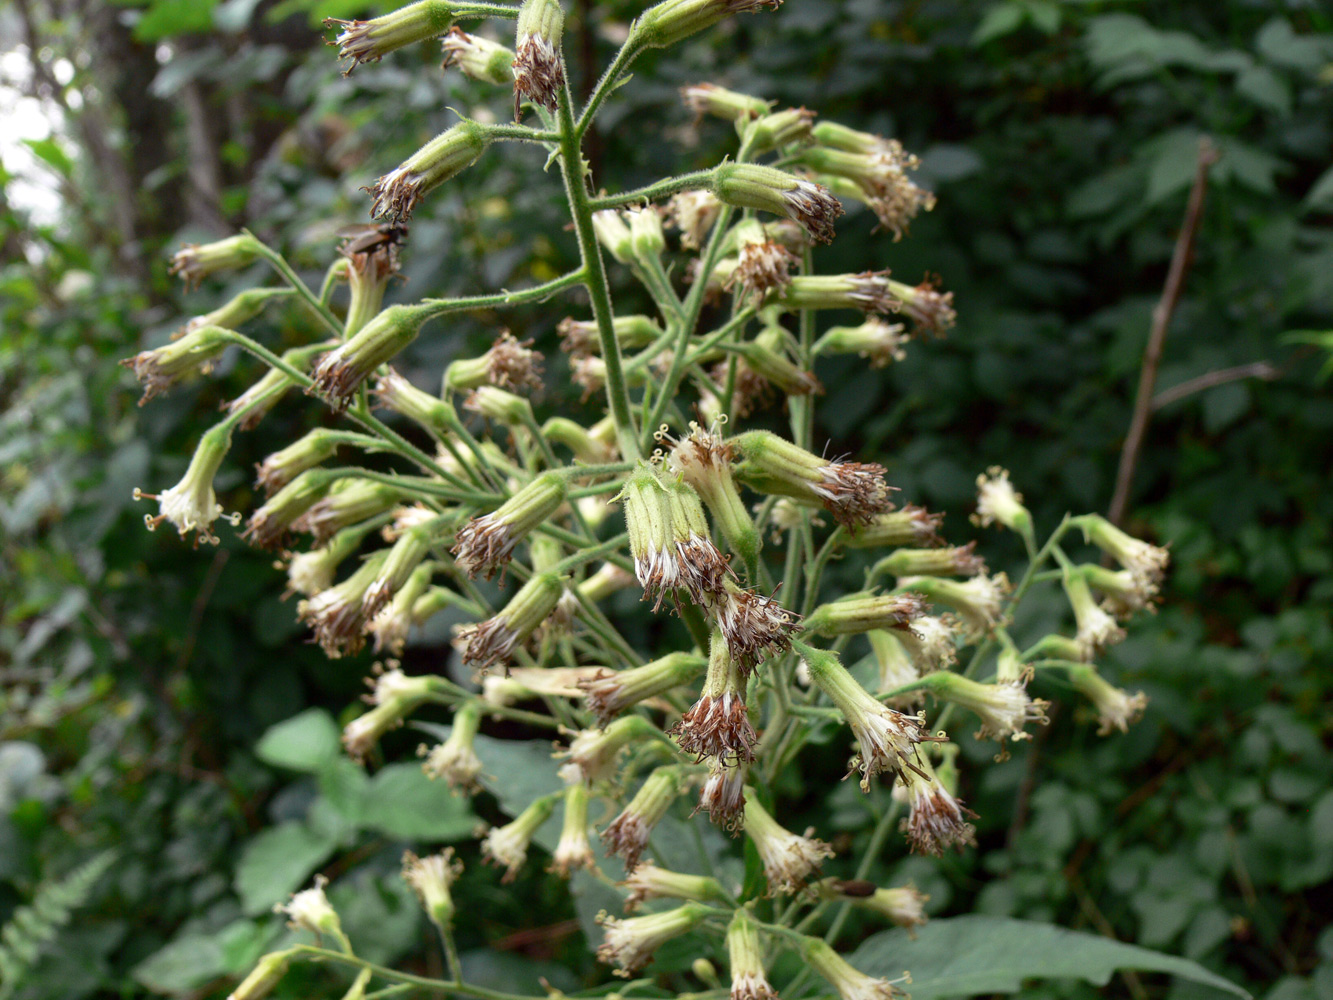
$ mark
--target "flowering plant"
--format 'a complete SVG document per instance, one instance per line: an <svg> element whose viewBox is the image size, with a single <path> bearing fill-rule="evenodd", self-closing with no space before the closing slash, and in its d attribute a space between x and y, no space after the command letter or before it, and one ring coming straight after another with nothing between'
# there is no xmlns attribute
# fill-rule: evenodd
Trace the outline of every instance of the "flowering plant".
<svg viewBox="0 0 1333 1000"><path fill-rule="evenodd" d="M925 921L920 892L863 881L897 829L905 849L933 855L975 843L949 727L969 712L1002 755L1045 722L1048 703L1027 691L1035 676L1057 672L1092 703L1102 733L1127 730L1145 704L1098 674L1096 657L1126 634L1119 623L1155 600L1168 556L1095 515L1068 517L1043 539L1003 469L980 476L975 523L1015 531L1029 555L1019 580L989 571L974 542L946 544L941 515L897 498L882 464L826 457L836 444L815 440L816 359L854 353L881 367L904 357L911 334L941 334L955 324L952 296L929 283L904 285L884 270L819 274L815 246L832 240L845 205L867 209L896 240L934 199L911 180L917 161L896 142L708 83L684 89L689 109L735 123L737 148L723 163L615 194L601 192L581 153L590 126L643 51L676 45L732 16L778 7L778 0L665 0L643 12L583 106L575 107L561 49L563 10L558 0L501 3L425 0L371 21L337 22L339 51L352 69L412 43L442 37L447 66L514 94L513 124L460 120L370 187L374 226L347 239L317 292L276 251L249 234L179 251L172 268L189 282L264 259L282 280L191 321L176 341L128 360L151 399L238 345L268 369L200 442L183 482L158 494L149 522L210 543L224 510L212 487L235 430L250 431L295 387L340 418L272 452L257 472L268 499L246 519L246 540L282 552L301 618L333 659L371 645L380 653L368 710L345 727L344 746L358 760L426 705L448 707L453 728L422 762L443 793L474 794L483 769L474 741L488 719L514 719L558 736L559 784L483 836L482 851L510 879L529 862L535 832L559 809L562 829L550 870L565 879L580 870L619 888L631 917L606 916L598 957L625 977L649 966L660 944L689 933L730 965L734 1000L774 997L767 970L784 949L805 963L783 992L794 998L813 972L848 999L898 995L903 983L858 972L835 949L851 906L909 928ZM571 272L525 289L384 306L413 211L436 188L506 141L541 145L559 167L581 264ZM607 405L599 420L537 419L528 395L542 386L542 355L501 330L485 355L451 361L435 394L409 382L391 364L433 321L454 313L564 300L571 314L557 325L576 382ZM267 954L232 995L239 1000L263 997L294 962L322 960L348 966L355 997L376 980L491 998L465 981L452 936L457 859L449 852L406 858L404 874L442 938L449 978L430 981L362 960L317 881L283 909L321 941ZM785 828L777 778L832 730L846 743L862 792L893 788L851 879L824 877L830 842ZM743 882L662 867L653 832L673 812L729 833L763 873ZM326 330L327 339L278 355L236 328L260 317L270 300L295 297ZM415 630L447 608L471 620L457 630L457 670L410 676L397 659ZM1033 586L1063 587L1074 630L1019 641L1012 612ZM613 595L637 589L650 615L682 622L648 648L627 639ZM605 258L641 284L656 315L617 313ZM826 584L831 559L868 555L862 591L834 594ZM461 30L456 22L516 20L514 48ZM1064 546L1076 530L1118 568L1073 561ZM336 462L351 452L391 457L392 471ZM593 805L606 814L600 856L590 835ZM834 908L823 938L807 933Z"/></svg>

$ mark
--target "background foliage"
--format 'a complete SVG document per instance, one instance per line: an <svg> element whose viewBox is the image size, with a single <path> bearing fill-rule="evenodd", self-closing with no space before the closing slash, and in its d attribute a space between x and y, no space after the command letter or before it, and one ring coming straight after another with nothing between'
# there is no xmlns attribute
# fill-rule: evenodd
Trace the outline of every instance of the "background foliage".
<svg viewBox="0 0 1333 1000"><path fill-rule="evenodd" d="M1109 656L1112 672L1153 699L1129 738L1099 738L1063 718L964 793L979 815L980 850L940 861L886 856L877 880L916 880L937 917L969 912L1054 922L1193 958L1262 996L1292 1000L1333 994L1333 734L1329 723L1333 400L1318 379L1323 354L1284 334L1333 324L1333 16L1299 0L1158 3L791 1L777 15L742 19L731 36L644 64L611 103L593 153L609 185L634 184L666 156L700 159L726 138L718 124L692 124L674 91L707 78L898 137L919 153L941 203L900 247L853 217L831 253L862 261L866 244L901 280L918 281L928 260L956 294L960 322L948 341L918 345L885 375L852 363L822 362L824 438L882 460L905 495L962 521L980 468L1003 462L1047 528L1067 509L1106 508L1146 336L1204 134L1220 149L1187 288L1167 343L1161 390L1231 366L1269 361L1270 378L1231 381L1163 405L1155 415L1133 493L1131 527L1172 547L1175 565L1161 613ZM359 692L364 660L325 661L305 645L269 560L229 538L204 553L142 530L130 491L176 480L208 409L247 387L240 372L173 392L141 421L129 375L115 363L229 296L220 284L186 298L164 278L164 252L248 224L317 272L340 225L363 218L362 185L482 98L468 82L443 77L430 47L342 78L311 23L364 10L343 0L116 3L18 0L3 8L6 84L28 91L57 125L0 171L0 573L0 663L5 681L0 753L0 923L77 879L81 866L115 848L107 872L47 919L46 943L1 973L4 994L27 998L160 994L212 997L287 932L268 908L318 870L340 878L332 897L365 957L433 968L440 960L396 871L404 845L462 838L523 790L495 787L472 806L440 797L408 763L364 771L338 755L336 718ZM404 266L410 294L457 293L560 272L574 248L558 231L559 186L528 183L537 164L490 156L422 208ZM603 981L582 936L600 901L588 885L575 902L539 874L502 889L468 846L458 895L468 978L499 988L542 975L568 991ZM869 832L868 806L843 785L832 753L825 773L791 776L787 792L852 843ZM486 316L434 330L405 362L419 382L456 351L486 342ZM491 774L550 764L532 732L490 726L482 754ZM552 330L559 317L530 310L515 330L549 353L547 409L572 405ZM566 50L585 79L611 47L575 2ZM241 434L220 492L242 505L263 446ZM1140 996L1192 996L1204 987L1134 972L1110 988ZM32 178L59 195L59 211L36 217L17 195ZM1024 996L1089 996L1094 987L1059 978L1026 988ZM445 633L408 649L409 666L450 655ZM625 23L639 4L596 4L597 21ZM319 415L290 404L270 418L295 424ZM337 988L291 976L288 996ZM964 739L964 752L982 760L993 751ZM650 136L618 124L660 121Z"/></svg>

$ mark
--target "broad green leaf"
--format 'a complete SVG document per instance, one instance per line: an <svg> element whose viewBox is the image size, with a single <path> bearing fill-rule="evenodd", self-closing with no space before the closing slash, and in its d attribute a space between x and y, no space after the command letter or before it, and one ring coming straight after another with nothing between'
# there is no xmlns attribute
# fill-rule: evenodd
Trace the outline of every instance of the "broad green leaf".
<svg viewBox="0 0 1333 1000"><path fill-rule="evenodd" d="M991 41L1011 34L1019 28L1025 19L1025 11L1016 3L1007 2L991 7L982 18L972 36L972 44L979 46Z"/></svg>
<svg viewBox="0 0 1333 1000"><path fill-rule="evenodd" d="M1177 129L1162 136L1153 143L1154 154L1148 176L1148 185L1145 201L1149 204L1155 204L1191 187L1197 169L1200 135L1192 129Z"/></svg>
<svg viewBox="0 0 1333 1000"><path fill-rule="evenodd" d="M247 844L238 863L234 884L241 901L242 913L256 915L287 899L290 894L300 888L314 871L334 852L338 845L337 838L313 830L304 823L287 822L263 831Z"/></svg>
<svg viewBox="0 0 1333 1000"><path fill-rule="evenodd" d="M313 773L321 770L340 755L340 732L332 717L325 710L312 708L272 727L263 734L255 748L256 756L270 765L306 773Z"/></svg>
<svg viewBox="0 0 1333 1000"><path fill-rule="evenodd" d="M1284 117L1290 116L1292 109L1292 98L1290 86L1268 67L1259 65L1242 72L1236 79L1236 91L1261 107L1271 110Z"/></svg>
<svg viewBox="0 0 1333 1000"><path fill-rule="evenodd" d="M915 941L902 929L878 933L863 943L850 958L851 963L866 974L895 978L907 970L913 975L910 990L913 1000L927 1000L1019 991L1027 979L1076 978L1104 987L1117 970L1128 969L1166 973L1248 999L1248 992L1192 961L1089 934L1040 923L985 915L975 915L932 921L918 930Z"/></svg>
<svg viewBox="0 0 1333 1000"><path fill-rule="evenodd" d="M22 140L23 145L27 146L36 157L52 168L63 177L69 177L73 170L73 162L54 137L45 139L28 139Z"/></svg>
<svg viewBox="0 0 1333 1000"><path fill-rule="evenodd" d="M142 42L152 42L183 34L209 31L213 27L212 12L217 0L155 0L135 25L134 32L135 39Z"/></svg>
<svg viewBox="0 0 1333 1000"><path fill-rule="evenodd" d="M181 994L193 991L210 981L228 972L223 947L217 935L191 934L174 940L139 963L131 972L134 980L152 992L163 994Z"/></svg>
<svg viewBox="0 0 1333 1000"><path fill-rule="evenodd" d="M1333 167L1329 167L1314 183L1307 194L1303 202L1304 211L1319 210L1325 210L1333 208Z"/></svg>
<svg viewBox="0 0 1333 1000"><path fill-rule="evenodd" d="M446 783L428 778L416 762L388 765L374 775L364 796L363 826L397 838L430 842L450 842L470 837L478 822L465 797L452 794Z"/></svg>

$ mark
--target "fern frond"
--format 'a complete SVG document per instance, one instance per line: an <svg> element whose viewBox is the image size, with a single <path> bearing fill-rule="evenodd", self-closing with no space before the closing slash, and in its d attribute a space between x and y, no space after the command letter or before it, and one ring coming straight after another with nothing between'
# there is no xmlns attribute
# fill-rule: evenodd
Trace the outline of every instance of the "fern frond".
<svg viewBox="0 0 1333 1000"><path fill-rule="evenodd" d="M0 931L0 1000L8 1000L40 956L42 950L70 920L73 912L87 901L96 882L114 860L115 851L106 851L84 863L59 880L40 884L30 903L15 910L10 920Z"/></svg>

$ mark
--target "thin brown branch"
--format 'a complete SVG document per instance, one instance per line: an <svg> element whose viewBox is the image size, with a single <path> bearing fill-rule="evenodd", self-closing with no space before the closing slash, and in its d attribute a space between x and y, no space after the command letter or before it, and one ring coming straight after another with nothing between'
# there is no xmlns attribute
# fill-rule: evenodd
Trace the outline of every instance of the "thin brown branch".
<svg viewBox="0 0 1333 1000"><path fill-rule="evenodd" d="M1160 409L1200 391L1234 381L1250 378L1272 381L1282 377L1283 369L1265 360L1213 371L1181 383L1169 389L1164 390L1152 398L1151 409L1155 412Z"/></svg>
<svg viewBox="0 0 1333 1000"><path fill-rule="evenodd" d="M1107 517L1112 523L1120 524L1124 519L1137 463L1153 408L1152 400L1167 331L1179 300L1193 255L1194 246L1201 221L1209 168L1219 159L1219 152L1206 137L1200 141L1195 179L1190 193L1182 226L1175 245L1166 281L1160 298L1154 309L1130 426L1122 449L1114 494Z"/></svg>

